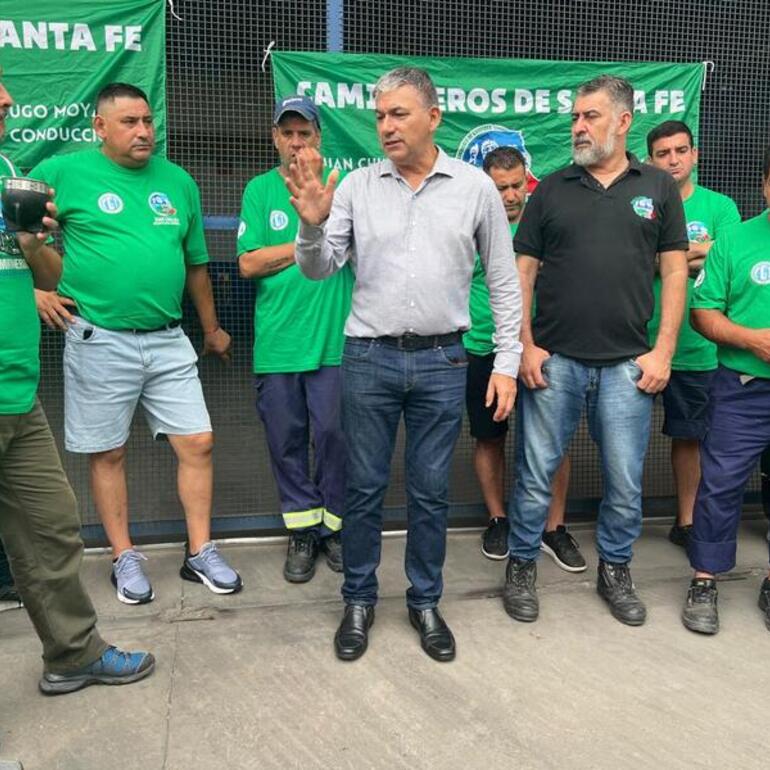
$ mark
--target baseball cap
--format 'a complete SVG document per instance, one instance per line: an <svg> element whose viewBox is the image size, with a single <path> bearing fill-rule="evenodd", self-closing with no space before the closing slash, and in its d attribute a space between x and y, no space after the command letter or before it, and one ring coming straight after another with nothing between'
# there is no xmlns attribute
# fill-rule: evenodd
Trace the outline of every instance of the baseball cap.
<svg viewBox="0 0 770 770"><path fill-rule="evenodd" d="M273 117L273 122L276 126L286 113L296 113L305 119L314 123L317 127L320 126L320 118L318 110L315 104L309 99L303 96L295 95L278 100L275 105Z"/></svg>

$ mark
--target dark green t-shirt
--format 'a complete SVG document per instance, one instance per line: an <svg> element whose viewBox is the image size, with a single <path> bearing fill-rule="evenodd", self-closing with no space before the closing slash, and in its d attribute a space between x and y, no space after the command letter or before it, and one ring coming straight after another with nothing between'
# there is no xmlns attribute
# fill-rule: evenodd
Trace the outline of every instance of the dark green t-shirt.
<svg viewBox="0 0 770 770"><path fill-rule="evenodd" d="M34 286L32 273L20 249L15 234L6 232L5 224L0 211L0 327L3 331L3 339L0 345L0 414L23 414L30 411L34 404L39 381L39 356L40 324L34 300ZM0 176L20 176L19 171L6 157L0 154Z"/></svg>
<svg viewBox="0 0 770 770"><path fill-rule="evenodd" d="M770 211L766 211L758 216L724 231L710 251L705 264L695 281L691 308L720 310L733 323L752 329L770 329ZM717 350L719 363L738 372L764 378L770 378L770 365L746 350L720 345Z"/></svg>
<svg viewBox="0 0 770 770"><path fill-rule="evenodd" d="M181 305L187 265L207 264L208 256L205 242L199 192L194 180L180 167L162 158L152 157L146 166L138 169L126 168L107 158L100 149L96 149L48 158L40 163L30 174L55 188L64 245L63 273L58 289L59 293L74 300L80 313L91 322L109 329L154 329L182 317Z"/></svg>
<svg viewBox="0 0 770 770"><path fill-rule="evenodd" d="M349 265L325 280L315 281L304 276L295 263L273 275L255 279L256 289L254 328L253 369L256 374L313 371L323 366L340 365L344 341L343 327L351 306L353 278ZM294 241L299 223L297 214L290 202L288 190L277 168L252 179L244 190L238 240L238 254Z"/></svg>
<svg viewBox="0 0 770 770"><path fill-rule="evenodd" d="M683 202L689 241L699 243L715 240L726 227L739 223L741 219L736 205L731 198L703 187L696 186L692 194ZM679 371L710 371L717 367L717 346L697 333L690 324L689 312L694 286L694 278L689 278L687 289L687 304L677 343L677 347L672 362L672 369ZM656 275L654 284L655 308L653 316L648 324L648 334L650 345L654 346L660 326L660 305L661 283L660 275Z"/></svg>
<svg viewBox="0 0 770 770"><path fill-rule="evenodd" d="M469 298L469 311L471 323L471 327L463 336L463 346L471 353L478 356L485 356L494 352L493 336L495 329L494 320L490 305L490 299L486 281L486 276L484 268L478 255L476 255ZM510 224L511 237L514 236L518 227L518 223Z"/></svg>

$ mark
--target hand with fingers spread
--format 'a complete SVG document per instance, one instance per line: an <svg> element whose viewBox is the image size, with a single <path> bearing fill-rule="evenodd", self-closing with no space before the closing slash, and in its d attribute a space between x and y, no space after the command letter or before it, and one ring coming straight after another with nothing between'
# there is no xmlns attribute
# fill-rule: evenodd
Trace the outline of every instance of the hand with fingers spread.
<svg viewBox="0 0 770 770"><path fill-rule="evenodd" d="M550 352L531 343L523 345L521 362L519 372L519 376L527 388L532 389L543 389L548 387L548 383L543 374L542 369L544 361L550 358Z"/></svg>
<svg viewBox="0 0 770 770"><path fill-rule="evenodd" d="M325 185L322 180L322 160L320 154L314 148L304 148L297 153L289 169L289 175L285 181L291 195L290 201L301 219L305 224L318 226L328 218L339 174L337 170L332 171Z"/></svg>
<svg viewBox="0 0 770 770"><path fill-rule="evenodd" d="M75 303L72 299L58 295L56 291L44 291L36 289L34 293L37 312L43 322L50 328L65 331L74 320L72 313L75 307Z"/></svg>

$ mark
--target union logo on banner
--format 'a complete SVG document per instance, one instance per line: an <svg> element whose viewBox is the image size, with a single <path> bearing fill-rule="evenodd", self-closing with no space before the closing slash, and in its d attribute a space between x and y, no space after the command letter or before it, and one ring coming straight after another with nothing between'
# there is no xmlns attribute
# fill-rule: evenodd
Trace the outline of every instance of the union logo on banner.
<svg viewBox="0 0 770 770"><path fill-rule="evenodd" d="M481 168L486 154L499 147L509 146L519 150L525 159L527 168L527 189L530 194L540 181L532 172L532 159L526 147L523 132L495 124L486 124L477 127L465 135L457 148L456 157L464 161Z"/></svg>

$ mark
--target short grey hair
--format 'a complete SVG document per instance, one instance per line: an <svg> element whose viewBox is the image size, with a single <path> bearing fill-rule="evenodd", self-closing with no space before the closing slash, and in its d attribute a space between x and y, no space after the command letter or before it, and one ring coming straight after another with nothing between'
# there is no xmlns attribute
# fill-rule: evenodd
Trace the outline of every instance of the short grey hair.
<svg viewBox="0 0 770 770"><path fill-rule="evenodd" d="M404 86L411 86L419 92L426 107L439 107L438 95L434 84L428 73L423 69L415 67L402 67L391 70L380 77L375 85L374 92L375 100L382 94Z"/></svg>
<svg viewBox="0 0 770 770"><path fill-rule="evenodd" d="M609 97L617 112L628 111L633 115L634 107L634 91L630 82L622 77L604 74L592 79L580 85L577 90L576 95L578 97L589 95L603 90Z"/></svg>

